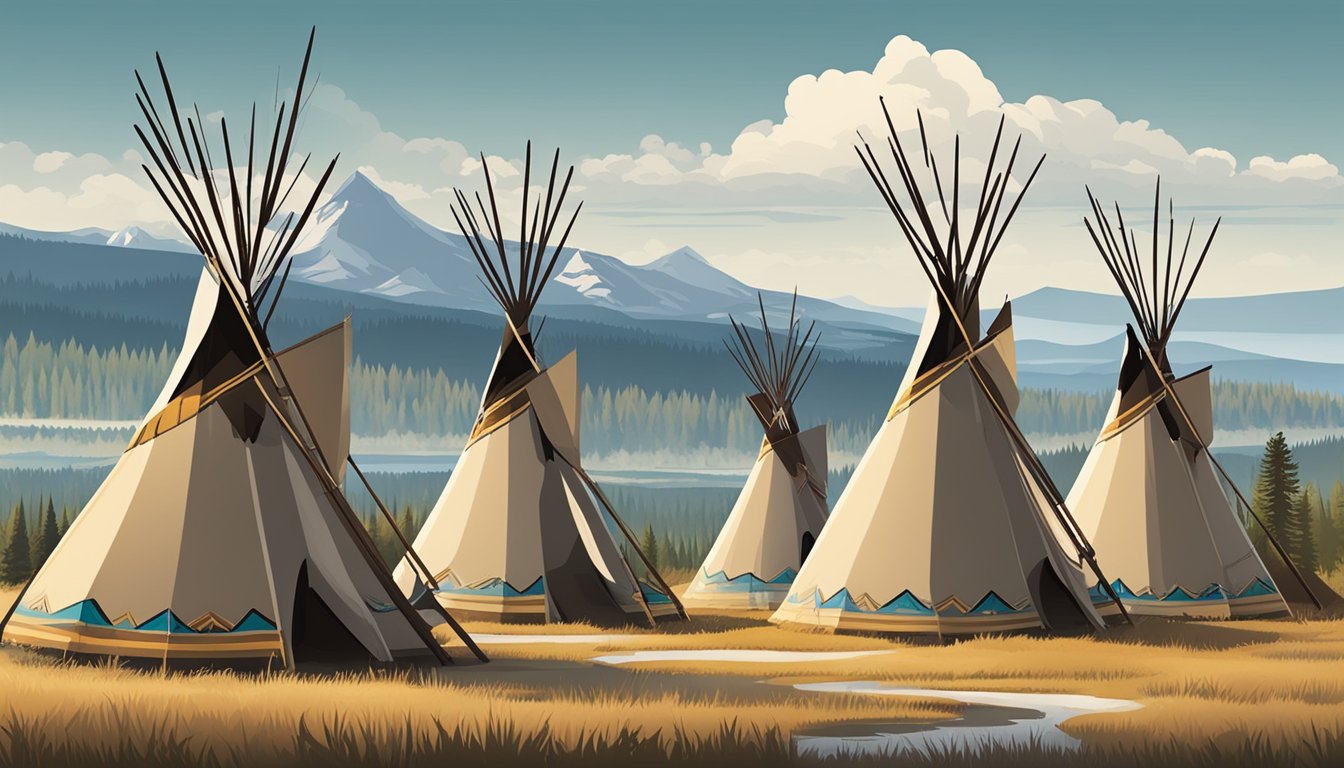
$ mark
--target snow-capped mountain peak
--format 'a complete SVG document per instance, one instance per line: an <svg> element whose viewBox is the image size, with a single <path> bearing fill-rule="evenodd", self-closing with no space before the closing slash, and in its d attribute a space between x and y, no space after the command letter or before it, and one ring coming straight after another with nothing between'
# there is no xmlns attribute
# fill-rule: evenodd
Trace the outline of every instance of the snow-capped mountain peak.
<svg viewBox="0 0 1344 768"><path fill-rule="evenodd" d="M153 235L136 225L128 225L108 235L105 242L110 246L141 249L183 252L190 250L189 246L177 240Z"/></svg>
<svg viewBox="0 0 1344 768"><path fill-rule="evenodd" d="M107 244L122 247L128 247L133 243L136 236L141 233L140 229L132 225L124 228L113 233L107 238Z"/></svg>
<svg viewBox="0 0 1344 768"><path fill-rule="evenodd" d="M362 292L385 296L391 298L402 298L421 293L430 293L435 294L442 293L442 289L437 286L431 278L416 268L410 268L396 275L372 289L366 289Z"/></svg>
<svg viewBox="0 0 1344 768"><path fill-rule="evenodd" d="M375 203L388 204L400 207L395 198L380 187L362 171L357 170L333 193L333 198L348 202L363 203Z"/></svg>
<svg viewBox="0 0 1344 768"><path fill-rule="evenodd" d="M298 281L405 302L495 313L499 309L481 282L480 268L462 235L439 230L409 211L364 172L353 173L313 215L292 252L292 278ZM593 308L618 312L632 318L671 318L723 322L728 313L753 313L757 305L757 290L720 270L687 245L645 265L633 265L613 256L569 248L561 255L551 284L540 298L545 310ZM151 235L139 227L128 227L115 233L41 233L0 224L0 234L8 232L33 239L54 239L145 248L168 245L170 250L186 250L188 246ZM799 304L814 318L890 327L896 319L812 299ZM764 299L768 312L787 312L792 296L765 290ZM506 244L511 256L516 257L517 242Z"/></svg>
<svg viewBox="0 0 1344 768"><path fill-rule="evenodd" d="M579 293L586 297L596 299L605 299L610 297L611 291L610 287L605 285L600 275L595 272L591 264L584 260L582 253L576 250L566 265L554 279L558 283L572 287Z"/></svg>
<svg viewBox="0 0 1344 768"><path fill-rule="evenodd" d="M462 260L449 236L414 216L365 174L357 171L315 212L313 219L294 249L294 275L300 280L396 297L415 295L417 301L444 296L443 286L452 286L466 280L475 289L475 264ZM454 274L444 274L445 266ZM431 303L449 303L441 299Z"/></svg>

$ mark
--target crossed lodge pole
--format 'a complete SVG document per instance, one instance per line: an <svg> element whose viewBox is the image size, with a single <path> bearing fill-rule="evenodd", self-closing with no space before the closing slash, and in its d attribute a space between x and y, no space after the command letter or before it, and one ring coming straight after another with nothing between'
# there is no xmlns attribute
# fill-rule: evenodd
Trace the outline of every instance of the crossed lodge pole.
<svg viewBox="0 0 1344 768"><path fill-rule="evenodd" d="M1260 527L1273 547L1305 592L1318 611L1323 609L1323 604L1310 587L1305 577L1272 531L1255 511L1253 507L1245 498L1223 465L1213 454L1208 444L1200 433L1147 346L1143 345L1145 359L1155 372L1162 383L1165 394L1176 406L1184 422L1240 502Z"/></svg>
<svg viewBox="0 0 1344 768"><path fill-rule="evenodd" d="M666 593L682 619L686 619L687 615L682 604L674 592L648 558L639 545L633 533L624 522L597 483L583 468L570 461L562 454L557 454L577 473L608 513L645 566L651 576ZM528 350L516 325L506 312L505 317L508 328L536 372L541 373L543 369L536 357ZM640 602L652 626L656 621L644 598L641 593ZM627 562L626 567L637 586L638 580Z"/></svg>
<svg viewBox="0 0 1344 768"><path fill-rule="evenodd" d="M1086 561L1110 599L1117 607L1125 622L1132 625L1132 618L1097 563L1094 550L1072 516L1061 494L1011 417L1005 410L987 381L982 366L973 355L966 359L978 383L993 407L998 418L1025 459L1025 463L1034 481L1050 498L1051 507L1070 538L1080 557ZM954 308L947 294L937 281L932 281L941 299L948 308L969 351L974 351L974 345L961 318Z"/></svg>
<svg viewBox="0 0 1344 768"><path fill-rule="evenodd" d="M319 479L365 559L391 599L435 657L442 664L452 664L452 659L433 636L432 630L397 587L386 567L380 559L375 546L342 493L316 440L311 438L313 432L300 404L294 397L277 359L256 331L251 316L217 258L204 254L226 290L235 309L242 317L251 339L282 398L292 405L299 425L291 424L258 381L257 386L293 439L298 443L302 453ZM484 655L470 641L463 639L479 658ZM466 635L455 621L449 625L461 636ZM302 426L303 434L295 427Z"/></svg>

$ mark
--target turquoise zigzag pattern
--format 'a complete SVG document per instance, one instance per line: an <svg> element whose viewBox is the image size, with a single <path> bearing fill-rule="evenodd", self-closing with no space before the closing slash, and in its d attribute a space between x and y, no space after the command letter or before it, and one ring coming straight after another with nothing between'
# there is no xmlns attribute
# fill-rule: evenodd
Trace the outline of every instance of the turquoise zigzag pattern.
<svg viewBox="0 0 1344 768"><path fill-rule="evenodd" d="M830 597L823 599L819 590L814 589L808 594L790 594L785 601L796 606L812 602L814 607L822 609L838 609L847 612L882 615L936 616L984 616L1025 613L1031 610L1030 606L1015 608L991 590L982 597L968 610L963 612L954 608L940 611L912 594L909 590L905 590L875 610L864 609L853 600L847 588L843 588Z"/></svg>
<svg viewBox="0 0 1344 768"><path fill-rule="evenodd" d="M278 625L255 609L251 609L229 629L215 629L200 631L193 629L169 608L136 625L124 620L114 624L94 599L86 599L51 613L47 613L22 606L15 610L16 615L40 619L73 621L93 626L126 630L178 634L224 634L257 631L275 631Z"/></svg>
<svg viewBox="0 0 1344 768"><path fill-rule="evenodd" d="M508 582L501 578L495 578L489 579L475 586L457 586L441 582L437 591L442 593L470 595L485 595L508 598L539 596L545 595L544 577L539 577L522 591L518 589Z"/></svg>
<svg viewBox="0 0 1344 768"><path fill-rule="evenodd" d="M1215 602L1278 594L1277 588L1271 583L1257 577L1240 591L1234 593L1217 583L1212 583L1197 592L1191 591L1179 586L1174 587L1164 595L1157 595L1148 590L1137 594L1127 586L1123 580L1118 579L1112 582L1111 588L1121 600L1165 602ZM1090 589L1089 593L1094 603L1110 603L1110 598L1099 584Z"/></svg>
<svg viewBox="0 0 1344 768"><path fill-rule="evenodd" d="M777 591L792 584L797 574L796 568L787 567L771 579L766 580L752 573L745 573L735 577L727 577L726 572L721 570L712 574L703 570L700 585L709 591L720 592L742 592Z"/></svg>
<svg viewBox="0 0 1344 768"><path fill-rule="evenodd" d="M486 595L504 598L513 598L543 596L545 592L544 577L538 577L535 581L521 591L502 578L492 578L474 586L457 586L441 583L437 591L441 593L467 595ZM650 604L671 603L669 596L642 581L639 584L645 603Z"/></svg>

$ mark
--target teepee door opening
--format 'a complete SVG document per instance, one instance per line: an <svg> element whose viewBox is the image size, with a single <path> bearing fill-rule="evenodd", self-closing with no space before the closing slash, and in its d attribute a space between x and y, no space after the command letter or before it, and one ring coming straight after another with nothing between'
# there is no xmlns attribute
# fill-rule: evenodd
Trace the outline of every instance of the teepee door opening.
<svg viewBox="0 0 1344 768"><path fill-rule="evenodd" d="M759 334L729 316L733 334L725 339L725 346L752 386L746 399L763 430L761 448L746 481L715 540L683 596L687 604L696 608L738 610L775 609L784 597L822 529L828 515L826 424L801 432L794 405L818 361L815 321L804 329L798 313L798 298L795 290L783 335L772 333L763 294L757 295L761 326Z"/></svg>
<svg viewBox="0 0 1344 768"><path fill-rule="evenodd" d="M274 350L267 329L287 285L291 252L309 220L337 163L328 161L311 190L289 200L293 179L309 161L293 144L301 116L313 45L311 34L292 100L276 104L274 118L253 119L230 140L229 123L221 116L215 150L197 109L179 109L163 62L155 57L163 95L157 100L138 71L136 100L144 121L135 127L147 158L143 168L165 206L205 262L180 352L170 377L128 446L41 569L23 590L0 630L2 639L66 654L151 661L168 665L294 666L294 620L300 625L302 655L367 663L426 657L452 664L432 625L455 624L445 611L420 613L405 598L340 486L349 456L350 320L286 349Z"/></svg>
<svg viewBox="0 0 1344 768"><path fill-rule="evenodd" d="M534 197L531 188L531 143L525 160L519 241L505 240L490 165L481 157L487 196L475 195L475 209L460 190L451 212L481 271L482 283L503 310L505 330L473 430L440 497L413 543L432 576L432 594L439 604L467 616L501 622L585 621L600 625L653 624L657 618L683 616L675 594L654 568L647 568L647 581L639 578L623 554L618 539L648 565L636 541L580 462L581 397L575 352L546 367L536 345L545 321L533 323L536 304L554 272L582 204L563 222L562 214L574 168L557 184L559 152L555 154L545 192ZM417 594L411 560L405 558L394 573L405 594Z"/></svg>
<svg viewBox="0 0 1344 768"><path fill-rule="evenodd" d="M913 108L894 116L880 100L888 135L883 143L896 167L888 172L866 139L855 150L931 286L931 299L919 339L895 399L772 621L836 630L949 636L1016 630L1057 630L1081 617L1090 628L1104 626L1089 597L1086 571L1100 572L1060 493L1014 419L1019 397L1010 305L1005 302L996 319L982 332L979 299L980 287L1004 234L1045 157L1020 182L1013 174L1022 139L1001 151L1005 119L1001 120L985 162L963 190L963 159L957 135L931 142L919 110Z"/></svg>
<svg viewBox="0 0 1344 768"><path fill-rule="evenodd" d="M353 636L323 599L309 584L308 564L305 560L300 569L295 588L291 633L293 659L296 664L346 662L363 657L374 661L362 644Z"/></svg>
<svg viewBox="0 0 1344 768"><path fill-rule="evenodd" d="M1029 575L1028 584L1032 600L1037 608L1044 628L1057 633L1083 633L1089 631L1093 626L1088 614L1082 610L1073 593L1060 577L1049 558L1041 559Z"/></svg>

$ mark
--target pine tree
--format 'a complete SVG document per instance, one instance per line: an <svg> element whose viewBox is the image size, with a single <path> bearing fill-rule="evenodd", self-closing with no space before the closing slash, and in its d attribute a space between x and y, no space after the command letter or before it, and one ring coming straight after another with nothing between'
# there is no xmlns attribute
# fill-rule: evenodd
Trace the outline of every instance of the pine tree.
<svg viewBox="0 0 1344 768"><path fill-rule="evenodd" d="M651 524L646 524L640 543L640 547L650 563L655 570L659 568L659 546L658 539L653 529Z"/></svg>
<svg viewBox="0 0 1344 768"><path fill-rule="evenodd" d="M662 567L670 569L678 567L675 555L675 551L670 537L664 536L659 543L660 553L656 561L662 564Z"/></svg>
<svg viewBox="0 0 1344 768"><path fill-rule="evenodd" d="M1326 513L1328 524L1325 528L1332 532L1330 536L1333 544L1328 560L1322 557L1322 569L1329 571L1344 565L1344 481L1337 479L1332 489Z"/></svg>
<svg viewBox="0 0 1344 768"><path fill-rule="evenodd" d="M1317 499L1318 494L1313 486L1307 485L1294 503L1284 534L1283 544L1293 561L1303 572L1310 573L1317 570L1319 560L1313 534L1313 519L1316 515Z"/></svg>
<svg viewBox="0 0 1344 768"><path fill-rule="evenodd" d="M374 516L374 528L372 537L378 550L385 562L391 567L395 565L399 559L399 545L386 517L379 513Z"/></svg>
<svg viewBox="0 0 1344 768"><path fill-rule="evenodd" d="M69 507L65 507L64 506L59 528L59 534L62 538L68 532L72 523Z"/></svg>
<svg viewBox="0 0 1344 768"><path fill-rule="evenodd" d="M30 547L30 564L34 572L42 566L51 555L59 541L60 535L52 499L48 497L45 512L40 518L38 525L31 538Z"/></svg>
<svg viewBox="0 0 1344 768"><path fill-rule="evenodd" d="M1277 539L1282 539L1289 524L1294 505L1301 493L1298 477L1298 468L1282 432L1278 432L1267 442L1254 489L1252 504L1256 513ZM1265 551L1263 535L1255 535L1256 543Z"/></svg>
<svg viewBox="0 0 1344 768"><path fill-rule="evenodd" d="M1344 483L1337 479L1328 498L1322 496L1317 499L1318 505L1313 518L1313 531L1318 553L1318 569L1323 572L1330 572L1340 563L1341 542L1344 532L1339 526L1334 512L1339 504L1344 503Z"/></svg>
<svg viewBox="0 0 1344 768"><path fill-rule="evenodd" d="M29 538L25 512L22 500L20 500L11 515L5 533L5 547L0 552L0 583L11 584L23 583L32 575Z"/></svg>
<svg viewBox="0 0 1344 768"><path fill-rule="evenodd" d="M402 535L409 541L413 541L417 533L417 529L415 517L410 505L404 505L398 523L398 527Z"/></svg>

